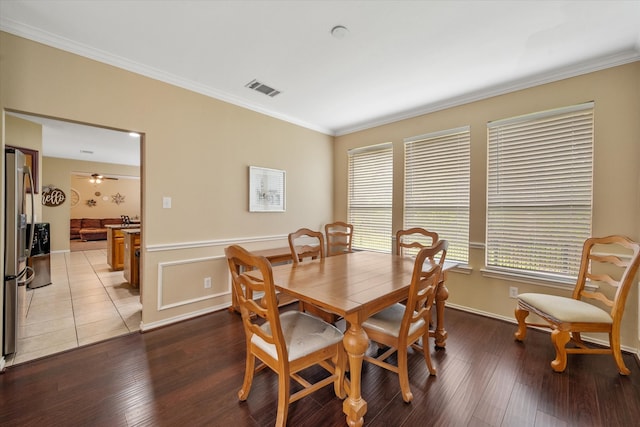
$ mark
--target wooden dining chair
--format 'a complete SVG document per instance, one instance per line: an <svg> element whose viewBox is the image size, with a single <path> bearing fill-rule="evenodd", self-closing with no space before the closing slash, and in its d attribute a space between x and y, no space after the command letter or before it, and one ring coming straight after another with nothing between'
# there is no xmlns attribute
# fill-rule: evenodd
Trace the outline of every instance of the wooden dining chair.
<svg viewBox="0 0 640 427"><path fill-rule="evenodd" d="M232 278L232 286L239 303L246 339L246 367L243 385L238 394L239 400L244 401L248 398L255 373L266 366L278 374L278 398L276 426L286 426L289 404L333 382L335 395L341 398L345 398L344 377L346 358L342 342L343 334L337 328L313 316L297 311L288 311L280 314L278 310L271 264L265 257L253 255L238 245L226 247L225 252ZM329 375L312 384L300 375L300 371L315 365L319 365L328 371ZM299 383L303 388L291 395L290 379ZM255 293L263 293L263 297L256 302L253 298ZM260 272L261 280L254 277L256 269ZM256 357L263 363L256 367ZM238 273L246 268L253 271Z"/></svg>
<svg viewBox="0 0 640 427"><path fill-rule="evenodd" d="M307 228L302 228L288 235L288 240L291 254L294 264L298 264L306 259L321 259L325 258L324 239L322 232L311 230ZM341 318L335 314L328 312L308 302L300 301L299 306L300 311L310 313L330 323L334 324Z"/></svg>
<svg viewBox="0 0 640 427"><path fill-rule="evenodd" d="M323 234L319 231L315 231L307 228L301 228L296 231L289 234L288 237L288 241L293 261L295 263L301 262L306 258L316 259L325 257L325 242Z"/></svg>
<svg viewBox="0 0 640 427"><path fill-rule="evenodd" d="M433 246L421 249L418 253L414 262L413 273L406 305L399 303L393 305L375 314L362 323L362 327L371 340L383 346L382 354L376 357L365 355L364 360L394 372L398 374L402 394L404 402L410 402L413 398L409 383L408 370L408 347L422 352L428 369L431 375L435 375L436 371L431 361L428 342L430 313L434 303L437 285L439 281L442 268L440 264L427 261L438 255L443 261L446 256L448 245L447 240L440 240ZM397 366L386 361L392 354L397 352Z"/></svg>
<svg viewBox="0 0 640 427"><path fill-rule="evenodd" d="M563 373L567 364L567 354L612 354L621 375L629 375L630 371L624 364L620 347L620 327L627 297L640 263L640 245L622 236L609 236L601 238L589 238L584 242L578 278L571 297L566 297L537 293L525 293L518 295L515 316L518 322L518 329L515 335L516 340L522 341L526 338L527 326L551 328L551 339L556 351L556 357L551 363L552 370ZM609 338L609 348L589 346L581 339L581 332L589 333L598 332L608 333ZM530 312L544 319L545 323L530 323L525 320ZM576 347L566 348L570 340Z"/></svg>
<svg viewBox="0 0 640 427"><path fill-rule="evenodd" d="M396 234L396 254L400 256L412 256L418 253L419 250L431 246L436 243L439 239L438 233L426 230L426 229L418 227L398 230ZM442 281L445 275L441 274L439 279ZM443 266L444 260L441 260L440 265ZM432 257L430 261L434 261ZM404 300L403 304L407 302Z"/></svg>
<svg viewBox="0 0 640 427"><path fill-rule="evenodd" d="M337 221L325 225L325 232L327 247L327 256L330 256L352 252L353 225L341 221Z"/></svg>
<svg viewBox="0 0 640 427"><path fill-rule="evenodd" d="M431 246L436 243L439 239L438 233L424 229L424 228L416 227L402 230L398 230L396 234L396 254L401 256L412 255L418 252L420 249Z"/></svg>

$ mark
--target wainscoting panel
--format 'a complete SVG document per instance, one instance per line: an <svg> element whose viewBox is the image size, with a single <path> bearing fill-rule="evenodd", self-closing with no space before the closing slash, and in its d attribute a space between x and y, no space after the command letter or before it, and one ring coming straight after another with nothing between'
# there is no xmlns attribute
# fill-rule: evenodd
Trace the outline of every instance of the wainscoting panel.
<svg viewBox="0 0 640 427"><path fill-rule="evenodd" d="M158 310L165 310L171 308L230 294L231 290L227 262L225 256L217 256L204 258L158 263ZM205 281L209 277L211 285L210 289L205 287Z"/></svg>

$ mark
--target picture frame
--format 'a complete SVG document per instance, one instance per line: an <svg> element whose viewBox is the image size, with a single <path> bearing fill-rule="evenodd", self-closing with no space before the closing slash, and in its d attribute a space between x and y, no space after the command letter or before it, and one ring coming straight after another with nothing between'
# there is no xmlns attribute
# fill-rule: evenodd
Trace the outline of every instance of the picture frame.
<svg viewBox="0 0 640 427"><path fill-rule="evenodd" d="M273 169L253 166L249 166L249 212L285 212L286 207L285 203L286 189L286 172L282 170Z"/></svg>
<svg viewBox="0 0 640 427"><path fill-rule="evenodd" d="M25 156L25 164L30 167L31 173L33 178L34 194L39 194L39 152L36 150L20 147L7 145L6 147L16 149L22 152ZM25 190L27 193L31 193L32 189L27 179L25 179Z"/></svg>

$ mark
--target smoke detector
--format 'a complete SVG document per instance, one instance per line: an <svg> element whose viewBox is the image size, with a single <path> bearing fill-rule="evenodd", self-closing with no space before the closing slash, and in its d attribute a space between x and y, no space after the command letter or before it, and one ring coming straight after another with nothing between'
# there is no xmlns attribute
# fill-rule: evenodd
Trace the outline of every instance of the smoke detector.
<svg viewBox="0 0 640 427"><path fill-rule="evenodd" d="M337 39L342 39L346 37L348 35L349 31L345 26L341 25L337 25L332 28L330 32L333 37Z"/></svg>

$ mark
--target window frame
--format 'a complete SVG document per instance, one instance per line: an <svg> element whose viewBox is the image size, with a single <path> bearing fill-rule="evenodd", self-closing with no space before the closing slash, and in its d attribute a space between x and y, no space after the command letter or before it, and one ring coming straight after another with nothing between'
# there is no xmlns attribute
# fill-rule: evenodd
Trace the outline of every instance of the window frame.
<svg viewBox="0 0 640 427"><path fill-rule="evenodd" d="M403 228L421 227L438 233L440 239L445 239L449 241L448 259L467 264L469 259L470 193L470 166L471 160L470 125L410 137L404 139L404 179Z"/></svg>
<svg viewBox="0 0 640 427"><path fill-rule="evenodd" d="M593 220L594 116L595 105L592 101L581 104L489 122L487 126L487 205L485 267L483 271L524 279L570 284L577 278L583 242L591 233ZM506 161L507 156L513 158L511 162ZM523 154L524 148L531 150ZM528 240L524 245L525 233ZM507 253L511 260L506 262ZM535 187L537 191L528 191Z"/></svg>
<svg viewBox="0 0 640 427"><path fill-rule="evenodd" d="M347 221L354 226L352 249L357 250L368 250L392 253L393 184L393 145L389 142L370 146L352 149L348 151L348 184ZM358 170L354 170L354 166L358 166Z"/></svg>

